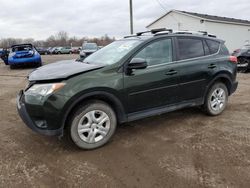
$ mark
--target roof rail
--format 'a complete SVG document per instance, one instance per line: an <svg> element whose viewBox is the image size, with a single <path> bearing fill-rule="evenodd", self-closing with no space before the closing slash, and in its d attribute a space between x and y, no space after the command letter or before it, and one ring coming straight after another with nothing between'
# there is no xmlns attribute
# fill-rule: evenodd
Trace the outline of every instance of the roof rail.
<svg viewBox="0 0 250 188"><path fill-rule="evenodd" d="M197 31L199 32L195 31L183 30L177 31L173 31L172 29L172 32L164 32L166 31L156 33L155 36L167 34L171 33L176 34L193 34L202 35L210 37L216 38L216 36L208 33L207 31Z"/></svg>
<svg viewBox="0 0 250 188"><path fill-rule="evenodd" d="M185 30L175 31L172 29L162 28L158 28L160 29L154 29L146 31L136 33L136 34L128 36L123 37L125 38L136 37L142 36L144 34L149 33L154 35L155 36L163 35L172 33L175 34L191 34L202 35L210 37L216 38L216 36L208 33L207 31L193 31Z"/></svg>
<svg viewBox="0 0 250 188"><path fill-rule="evenodd" d="M209 34L207 31L198 31L199 33L203 33L203 35L207 35L205 36L216 38L216 35Z"/></svg>
<svg viewBox="0 0 250 188"><path fill-rule="evenodd" d="M135 33L137 34L135 35L140 36L146 33L148 33L155 34L160 32L167 31L172 33L174 31L172 29L160 28L158 29L154 29L142 32Z"/></svg>
<svg viewBox="0 0 250 188"><path fill-rule="evenodd" d="M174 31L172 29L160 28L158 29L154 29L146 31L140 32L137 33L129 36L125 36L124 38L136 37L141 36L144 34L148 33L153 34L155 34L161 32L166 32L171 33Z"/></svg>

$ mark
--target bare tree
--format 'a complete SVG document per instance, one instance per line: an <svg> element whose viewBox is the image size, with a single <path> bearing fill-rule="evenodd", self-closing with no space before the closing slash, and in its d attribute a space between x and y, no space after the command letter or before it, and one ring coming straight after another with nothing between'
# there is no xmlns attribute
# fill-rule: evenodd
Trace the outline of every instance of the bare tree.
<svg viewBox="0 0 250 188"><path fill-rule="evenodd" d="M58 42L60 46L65 46L69 44L67 43L69 38L68 35L69 34L65 31L59 31L56 35L56 39Z"/></svg>
<svg viewBox="0 0 250 188"><path fill-rule="evenodd" d="M97 38L98 37L90 38L86 37L80 38L75 37L77 36L69 37L68 33L64 31L61 31L57 33L57 34L49 36L45 41L41 40L37 41L32 38L23 39L15 38L5 38L0 40L0 47L4 48L8 48L13 45L16 44L27 43L31 43L37 47L47 47L66 46L70 46L72 45L73 47L82 46L83 43L86 42L93 42L97 43L97 45L101 46L105 46L114 41L116 39L114 38L110 38L106 33L104 36Z"/></svg>

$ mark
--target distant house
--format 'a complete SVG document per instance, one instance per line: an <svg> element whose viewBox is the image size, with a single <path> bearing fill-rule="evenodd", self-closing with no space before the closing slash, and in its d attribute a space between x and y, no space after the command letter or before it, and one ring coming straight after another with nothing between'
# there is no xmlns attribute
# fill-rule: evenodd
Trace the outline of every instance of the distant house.
<svg viewBox="0 0 250 188"><path fill-rule="evenodd" d="M181 30L202 31L206 31L217 36L217 37L226 41L227 46L231 52L236 49L242 46L246 43L249 43L250 39L250 21L246 20L237 19L210 15L190 12L176 10L172 10L167 13L147 26L148 29L165 28L170 28L176 30Z"/></svg>

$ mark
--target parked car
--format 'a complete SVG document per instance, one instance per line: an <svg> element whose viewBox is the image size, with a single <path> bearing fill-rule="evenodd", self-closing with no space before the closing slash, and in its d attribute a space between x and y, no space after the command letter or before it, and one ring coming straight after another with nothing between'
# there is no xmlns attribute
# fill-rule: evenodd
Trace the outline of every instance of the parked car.
<svg viewBox="0 0 250 188"><path fill-rule="evenodd" d="M52 51L53 47L48 47L47 50L48 54L51 54L51 49Z"/></svg>
<svg viewBox="0 0 250 188"><path fill-rule="evenodd" d="M49 54L49 52L48 48L38 47L36 48L39 54L41 55L45 55Z"/></svg>
<svg viewBox="0 0 250 188"><path fill-rule="evenodd" d="M72 50L71 47L60 47L56 49L55 48L55 53L58 54L72 54Z"/></svg>
<svg viewBox="0 0 250 188"><path fill-rule="evenodd" d="M54 47L49 50L50 54L57 54L57 50L61 47Z"/></svg>
<svg viewBox="0 0 250 188"><path fill-rule="evenodd" d="M98 50L98 45L95 43L84 43L80 52L80 59L83 59L90 55Z"/></svg>
<svg viewBox="0 0 250 188"><path fill-rule="evenodd" d="M0 53L0 57L4 62L7 66L8 64L8 57L10 50L8 49L2 49Z"/></svg>
<svg viewBox="0 0 250 188"><path fill-rule="evenodd" d="M42 64L41 56L40 55L32 44L17 44L19 45L14 45L11 47L11 51L8 56L8 64L9 64L11 69L17 66L29 64L31 64L37 67L41 66Z"/></svg>
<svg viewBox="0 0 250 188"><path fill-rule="evenodd" d="M146 35L139 33L135 36L129 36L114 42L86 58L83 62L71 61L64 61L44 66L32 72L29 76L29 86L17 96L17 105L19 114L28 127L39 133L46 135L59 135L68 134L77 146L84 149L92 149L102 146L110 140L119 124L188 107L200 106L208 115L215 116L221 114L227 106L228 97L236 91L238 84L236 80L237 68L237 58L230 55L223 41L219 39L202 34L194 34L190 32L181 33L160 29L151 31L152 35Z"/></svg>
<svg viewBox="0 0 250 188"><path fill-rule="evenodd" d="M72 53L77 54L79 54L81 49L81 47L72 47Z"/></svg>
<svg viewBox="0 0 250 188"><path fill-rule="evenodd" d="M250 71L250 44L246 45L245 45L241 48L236 50L231 54L237 57L238 58L238 62L237 67L238 65L238 70L241 72L246 72Z"/></svg>

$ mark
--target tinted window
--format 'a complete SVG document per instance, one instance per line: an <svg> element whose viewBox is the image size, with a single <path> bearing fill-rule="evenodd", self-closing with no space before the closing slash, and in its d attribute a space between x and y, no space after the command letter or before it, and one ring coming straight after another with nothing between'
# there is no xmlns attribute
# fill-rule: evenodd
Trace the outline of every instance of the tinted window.
<svg viewBox="0 0 250 188"><path fill-rule="evenodd" d="M178 38L177 41L178 39L179 52L179 56L181 60L186 59L200 57L205 55L204 49L203 46L202 40L198 39L188 38Z"/></svg>
<svg viewBox="0 0 250 188"><path fill-rule="evenodd" d="M172 62L172 40L170 39L166 39L162 40L155 42L152 43L147 46L134 57L135 58L142 58L146 60L149 66L165 63Z"/></svg>
<svg viewBox="0 0 250 188"><path fill-rule="evenodd" d="M224 44L222 44L221 47L220 54L227 55L229 55L229 51L228 50Z"/></svg>
<svg viewBox="0 0 250 188"><path fill-rule="evenodd" d="M205 55L210 55L210 51L208 46L205 40L204 39L203 44L205 52Z"/></svg>
<svg viewBox="0 0 250 188"><path fill-rule="evenodd" d="M210 54L213 54L218 52L220 43L215 41L210 40L206 40L208 46L210 51Z"/></svg>

